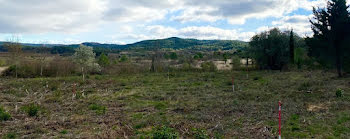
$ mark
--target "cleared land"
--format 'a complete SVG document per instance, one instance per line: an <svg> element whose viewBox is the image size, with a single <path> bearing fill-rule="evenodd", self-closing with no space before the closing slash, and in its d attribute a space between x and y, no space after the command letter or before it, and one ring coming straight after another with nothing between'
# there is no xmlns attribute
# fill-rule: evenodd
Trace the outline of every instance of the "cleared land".
<svg viewBox="0 0 350 139"><path fill-rule="evenodd" d="M250 72L248 80L245 72L178 72L170 73L170 81L166 73L149 73L133 75L107 76L90 76L86 82L82 82L80 77L21 79L0 79L0 103L13 117L8 121L0 122L0 136L14 135L23 138L48 138L52 137L63 138L103 138L150 137L156 126L166 126L173 129L182 137L192 138L203 137L230 138L234 137L249 138L272 138L277 137L278 119L278 101L282 100L283 104L282 134L284 138L346 138L350 136L350 78L337 79L335 74L321 71L303 72ZM29 117L23 109L30 104L36 104L40 107L37 116ZM231 87L231 76L235 77L237 91L233 93ZM344 97L336 97L336 89L344 89ZM77 90L77 97L72 99L72 91ZM74 90L73 83L78 83Z"/></svg>
<svg viewBox="0 0 350 139"><path fill-rule="evenodd" d="M0 76L5 70L9 67L0 67Z"/></svg>

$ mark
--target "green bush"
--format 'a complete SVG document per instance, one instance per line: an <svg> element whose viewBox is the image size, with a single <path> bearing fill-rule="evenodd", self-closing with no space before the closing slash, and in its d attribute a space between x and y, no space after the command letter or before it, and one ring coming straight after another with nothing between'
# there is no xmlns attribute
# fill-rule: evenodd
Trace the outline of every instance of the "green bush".
<svg viewBox="0 0 350 139"><path fill-rule="evenodd" d="M40 106L35 104L32 104L22 107L22 110L26 112L28 116L32 117L37 116L40 109Z"/></svg>
<svg viewBox="0 0 350 139"><path fill-rule="evenodd" d="M99 115L105 114L106 110L106 108L107 107L96 104L91 104L90 106L89 104L89 109L94 111Z"/></svg>
<svg viewBox="0 0 350 139"><path fill-rule="evenodd" d="M241 69L242 64L241 63L241 58L237 56L233 56L235 57L232 57L232 63L231 61L232 66L232 70L237 70Z"/></svg>
<svg viewBox="0 0 350 139"><path fill-rule="evenodd" d="M311 84L309 82L305 82L301 84L298 89L300 91L307 91L311 88Z"/></svg>
<svg viewBox="0 0 350 139"><path fill-rule="evenodd" d="M62 134L68 134L68 131L67 130L63 130L59 133Z"/></svg>
<svg viewBox="0 0 350 139"><path fill-rule="evenodd" d="M217 71L217 69L216 65L212 62L205 62L201 64L201 67L203 71L208 71L212 72Z"/></svg>
<svg viewBox="0 0 350 139"><path fill-rule="evenodd" d="M209 139L209 137L206 131L205 130L197 129L193 128L195 129L192 129L192 133L195 139Z"/></svg>
<svg viewBox="0 0 350 139"><path fill-rule="evenodd" d="M175 129L167 127L168 126L161 126L163 127L158 127L153 129L152 132L152 138L155 139L176 139L180 136L179 135L175 130Z"/></svg>
<svg viewBox="0 0 350 139"><path fill-rule="evenodd" d="M341 89L337 89L336 93L336 97L339 98L343 97L344 93L345 92Z"/></svg>
<svg viewBox="0 0 350 139"><path fill-rule="evenodd" d="M190 71L194 69L194 66L193 68L191 64L186 62L187 63L183 63L181 67L181 70L186 71Z"/></svg>
<svg viewBox="0 0 350 139"><path fill-rule="evenodd" d="M76 65L70 61L59 58L55 58L55 59L51 61L47 61L46 65L42 65L40 61L36 60L28 61L22 61L17 65L13 65L9 67L5 72L4 70L3 76L15 77L16 75L16 70L17 72L17 77L21 78L25 78L46 77L50 77L63 76L74 75L76 72ZM41 66L43 66L42 76L41 74Z"/></svg>
<svg viewBox="0 0 350 139"><path fill-rule="evenodd" d="M173 52L170 54L170 59L175 60L178 58L177 53Z"/></svg>
<svg viewBox="0 0 350 139"><path fill-rule="evenodd" d="M0 108L0 121L8 121L11 117L12 116L1 107Z"/></svg>
<svg viewBox="0 0 350 139"><path fill-rule="evenodd" d="M22 78L26 77L28 78L35 77L35 73L36 67L30 66L26 64L24 65L18 65L20 66L13 65L8 68L3 74L5 76L10 76L15 77L16 75L16 69L17 71L17 76L20 77L24 77Z"/></svg>
<svg viewBox="0 0 350 139"><path fill-rule="evenodd" d="M1 138L4 139L15 139L16 138L16 134L14 133L7 133L6 135Z"/></svg>
<svg viewBox="0 0 350 139"><path fill-rule="evenodd" d="M202 53L199 52L198 54L197 52L193 58L196 60L203 59L203 57L204 57Z"/></svg>
<svg viewBox="0 0 350 139"><path fill-rule="evenodd" d="M129 60L127 56L125 55L124 55L120 58L120 62L127 62Z"/></svg>
<svg viewBox="0 0 350 139"><path fill-rule="evenodd" d="M110 61L108 57L109 56L107 56L103 53L102 53L98 60L98 64L102 66L103 67L109 66L110 65Z"/></svg>

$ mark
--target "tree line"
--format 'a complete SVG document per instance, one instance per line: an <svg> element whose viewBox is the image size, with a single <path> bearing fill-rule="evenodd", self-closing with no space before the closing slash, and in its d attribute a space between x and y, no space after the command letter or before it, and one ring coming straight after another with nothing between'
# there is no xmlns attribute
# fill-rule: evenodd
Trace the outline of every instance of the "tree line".
<svg viewBox="0 0 350 139"><path fill-rule="evenodd" d="M336 68L339 77L343 77L343 71L350 71L350 14L348 10L349 6L346 5L346 0L332 0L327 3L327 8L313 8L313 13L314 17L310 20L312 27L313 35L312 37L302 38L295 34L292 30L283 32L276 28L261 33L254 36L249 43L250 47L246 50L247 54L246 55L252 58L256 61L258 67L261 69L282 70L284 68L295 65L300 68L302 64L317 62L321 64L325 68Z"/></svg>

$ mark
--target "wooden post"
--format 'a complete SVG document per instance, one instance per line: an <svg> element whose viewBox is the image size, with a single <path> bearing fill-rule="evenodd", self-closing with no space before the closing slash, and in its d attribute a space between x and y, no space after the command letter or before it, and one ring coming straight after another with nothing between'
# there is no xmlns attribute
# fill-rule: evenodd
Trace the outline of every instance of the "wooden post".
<svg viewBox="0 0 350 139"><path fill-rule="evenodd" d="M73 87L72 93L73 91L72 101L76 96L76 83L74 83L73 86Z"/></svg>
<svg viewBox="0 0 350 139"><path fill-rule="evenodd" d="M235 77L232 77L232 89L234 93L235 91L234 78Z"/></svg>
<svg viewBox="0 0 350 139"><path fill-rule="evenodd" d="M248 66L246 70L247 70L246 78L249 79L249 71Z"/></svg>
<svg viewBox="0 0 350 139"><path fill-rule="evenodd" d="M170 81L170 77L169 68L168 70L168 75L167 73L168 79L168 81Z"/></svg>

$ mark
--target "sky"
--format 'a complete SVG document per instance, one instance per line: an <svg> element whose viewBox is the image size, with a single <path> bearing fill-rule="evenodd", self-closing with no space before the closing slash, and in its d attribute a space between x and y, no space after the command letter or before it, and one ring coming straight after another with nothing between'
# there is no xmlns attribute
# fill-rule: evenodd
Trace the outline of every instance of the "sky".
<svg viewBox="0 0 350 139"><path fill-rule="evenodd" d="M0 41L5 41L10 40L14 36L18 37L21 42L28 43L73 44L85 42L92 42L122 44L132 43L143 40L154 39L161 39L171 37L191 38L205 40L211 39L228 40L236 40L249 41L251 37L260 32L265 31L270 28L277 27L284 31L293 28L296 33L303 37L312 35L312 33L309 21L312 17L312 7L326 7L326 0L0 0Z"/></svg>

